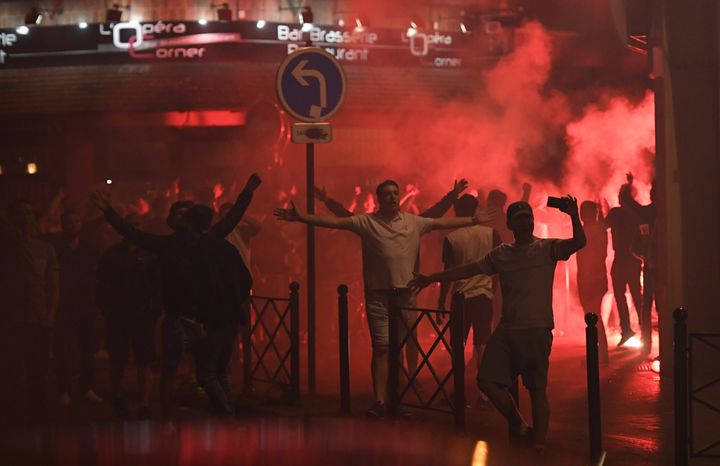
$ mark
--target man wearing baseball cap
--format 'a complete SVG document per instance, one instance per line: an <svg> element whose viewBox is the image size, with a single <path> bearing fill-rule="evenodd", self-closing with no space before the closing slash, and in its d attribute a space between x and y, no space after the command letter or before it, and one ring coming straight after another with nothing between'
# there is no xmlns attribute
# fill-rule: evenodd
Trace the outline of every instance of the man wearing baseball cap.
<svg viewBox="0 0 720 466"><path fill-rule="evenodd" d="M552 298L554 274L557 260L565 260L586 245L586 238L579 218L577 200L569 195L562 199L560 210L571 217L574 237L567 239L542 239L534 236L534 218L531 206L522 201L509 204L507 211L507 225L514 235L514 243L505 243L495 248L482 260L430 275L417 275L408 285L417 291L434 282L454 281L480 274L490 275L499 274L503 295L503 311L500 323L488 341L478 374L478 386L508 421L511 441L532 444L538 454L543 454L549 421L549 405L546 393L547 378L552 340L553 319ZM529 392L532 406L533 428L529 427L520 414L508 390L512 382L518 375L522 376L523 384Z"/></svg>

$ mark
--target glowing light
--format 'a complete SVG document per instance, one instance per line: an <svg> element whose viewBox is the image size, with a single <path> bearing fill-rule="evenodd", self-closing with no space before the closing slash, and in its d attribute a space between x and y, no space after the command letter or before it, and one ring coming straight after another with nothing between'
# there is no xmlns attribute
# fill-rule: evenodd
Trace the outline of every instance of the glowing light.
<svg viewBox="0 0 720 466"><path fill-rule="evenodd" d="M258 20L256 24L256 27L259 29L261 29L265 27L266 23L266 21L264 20Z"/></svg>
<svg viewBox="0 0 720 466"><path fill-rule="evenodd" d="M488 444L483 441L477 441L473 454L471 466L486 466L487 462L488 450Z"/></svg>
<svg viewBox="0 0 720 466"><path fill-rule="evenodd" d="M106 182L107 185L111 185L113 182L113 180L111 179L107 179Z"/></svg>
<svg viewBox="0 0 720 466"><path fill-rule="evenodd" d="M438 31L440 29L440 25L438 21L434 21L433 24L433 30Z"/></svg>
<svg viewBox="0 0 720 466"><path fill-rule="evenodd" d="M342 27L345 26L345 21L343 19L339 19L338 22L338 26Z"/></svg>
<svg viewBox="0 0 720 466"><path fill-rule="evenodd" d="M464 23L460 23L460 28L462 32L462 33L466 34L470 32L469 31Z"/></svg>
<svg viewBox="0 0 720 466"><path fill-rule="evenodd" d="M658 359L656 359L652 361L651 366L651 370L656 373L660 373L660 360Z"/></svg>
<svg viewBox="0 0 720 466"><path fill-rule="evenodd" d="M407 37L412 37L416 35L417 33L417 29L410 27L412 28L408 28L406 34Z"/></svg>
<svg viewBox="0 0 720 466"><path fill-rule="evenodd" d="M198 20L198 23L201 25L206 25L208 23L207 19L203 18L202 18Z"/></svg>
<svg viewBox="0 0 720 466"><path fill-rule="evenodd" d="M313 24L311 23L306 23L302 24L302 29L301 27L302 32L308 32L312 30L313 28Z"/></svg>
<svg viewBox="0 0 720 466"><path fill-rule="evenodd" d="M411 21L410 24L411 28L414 29L418 29L418 28L417 24L413 21Z"/></svg>
<svg viewBox="0 0 720 466"><path fill-rule="evenodd" d="M28 174L36 174L38 170L37 164L32 162L27 164L26 170Z"/></svg>
<svg viewBox="0 0 720 466"><path fill-rule="evenodd" d="M0 175L3 175L3 169L1 164L0 167Z"/></svg>
<svg viewBox="0 0 720 466"><path fill-rule="evenodd" d="M635 337L631 337L623 346L630 348L642 348L643 346L642 341Z"/></svg>
<svg viewBox="0 0 720 466"><path fill-rule="evenodd" d="M15 29L18 34L24 35L27 35L29 32L30 31L28 27L23 25Z"/></svg>
<svg viewBox="0 0 720 466"><path fill-rule="evenodd" d="M356 32L360 32L364 31L365 28L360 18L359 17L355 19L356 26L355 29Z"/></svg>
<svg viewBox="0 0 720 466"><path fill-rule="evenodd" d="M78 26L81 29L86 29L88 27L88 23L84 21L83 21L79 23Z"/></svg>

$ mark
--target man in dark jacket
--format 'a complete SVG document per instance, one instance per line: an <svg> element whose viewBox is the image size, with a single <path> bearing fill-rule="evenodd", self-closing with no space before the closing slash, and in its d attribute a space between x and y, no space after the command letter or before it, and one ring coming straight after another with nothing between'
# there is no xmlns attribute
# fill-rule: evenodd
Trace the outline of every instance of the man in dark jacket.
<svg viewBox="0 0 720 466"><path fill-rule="evenodd" d="M194 245L200 235L187 221L186 214L193 203L175 203L171 208L167 223L174 232L169 235L155 235L135 229L121 218L119 214L112 208L109 195L101 191L96 191L93 196L95 203L102 209L107 220L118 232L133 243L158 255L160 261L163 286L163 302L165 313L163 325L163 350L161 384L161 395L166 413L173 398L175 376L183 354L191 349L197 339L197 320L201 307L194 258ZM254 173L249 178L244 188L228 213L209 230L208 234L221 238L225 237L235 228L250 204L254 190L260 185L261 179Z"/></svg>
<svg viewBox="0 0 720 466"><path fill-rule="evenodd" d="M252 280L250 273L237 249L225 239L209 232L213 214L212 208L196 204L188 211L187 219L194 229L202 233L195 245L196 270L199 287L199 295L201 303L198 321L203 327L203 336L199 342L197 354L197 375L198 381L206 393L216 413L222 417L231 416L234 412L234 404L228 378L228 365L232 355L235 338L239 325L247 321L245 302L249 299Z"/></svg>

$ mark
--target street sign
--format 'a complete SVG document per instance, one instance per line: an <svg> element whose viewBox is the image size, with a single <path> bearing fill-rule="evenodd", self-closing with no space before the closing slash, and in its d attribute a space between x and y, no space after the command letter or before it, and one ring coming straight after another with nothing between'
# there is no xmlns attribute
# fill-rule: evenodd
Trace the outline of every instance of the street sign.
<svg viewBox="0 0 720 466"><path fill-rule="evenodd" d="M288 55L279 67L276 81L278 97L284 109L292 116L302 121L311 122L319 122L327 119L339 109L344 99L346 86L344 71L337 59L319 47L303 47Z"/></svg>
<svg viewBox="0 0 720 466"><path fill-rule="evenodd" d="M311 143L318 144L324 144L332 142L332 128L330 123L295 123L292 125L291 138L292 142L298 144L307 144Z"/></svg>

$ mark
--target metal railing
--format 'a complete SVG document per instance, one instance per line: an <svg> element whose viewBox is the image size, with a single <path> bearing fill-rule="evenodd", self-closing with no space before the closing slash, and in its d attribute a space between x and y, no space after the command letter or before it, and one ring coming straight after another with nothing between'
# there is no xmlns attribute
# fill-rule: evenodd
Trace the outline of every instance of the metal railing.
<svg viewBox="0 0 720 466"><path fill-rule="evenodd" d="M696 380L699 348L703 348L711 350L717 359L720 354L720 334L700 333L687 333L687 321L688 313L684 308L679 308L674 311L673 316L675 320L674 329L674 342L675 434L675 464L679 466L687 466L689 459L701 459L720 458L720 439L706 441L704 445L699 447L696 435L696 409L701 406L710 414L720 415L720 400L708 400L707 396L712 396L711 390L720 388L720 370L710 376L710 380L700 383ZM717 436L718 430L710 428L703 431L713 433Z"/></svg>
<svg viewBox="0 0 720 466"><path fill-rule="evenodd" d="M299 303L299 284L294 282L289 285L290 293L288 298L257 296L251 296L249 324L245 326L243 333L244 394L248 395L254 392L258 383L281 390L287 401L294 402L299 398L300 392Z"/></svg>
<svg viewBox="0 0 720 466"><path fill-rule="evenodd" d="M389 355L388 392L389 396L388 411L390 416L397 416L402 406L453 414L456 429L465 430L465 404L464 375L465 371L464 352L463 295L457 292L453 297L451 310L442 310L399 306L398 291L394 290L390 298L389 319ZM410 344L416 345L420 358L417 368L409 368L401 363L402 348ZM417 337L417 330L422 322L428 322L436 336L425 350ZM418 388L418 377L424 368L430 373L435 385L429 396L425 396ZM450 368L443 374L442 370L434 366L431 357L437 352L444 352L450 356ZM443 323L437 323L432 317L438 314L450 317ZM406 398L412 392L417 402L409 402ZM450 394L447 387L451 378L453 387ZM411 319L406 319L404 315L409 315ZM405 376L401 384L401 375ZM448 341L448 331L451 335Z"/></svg>

